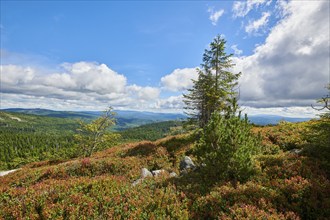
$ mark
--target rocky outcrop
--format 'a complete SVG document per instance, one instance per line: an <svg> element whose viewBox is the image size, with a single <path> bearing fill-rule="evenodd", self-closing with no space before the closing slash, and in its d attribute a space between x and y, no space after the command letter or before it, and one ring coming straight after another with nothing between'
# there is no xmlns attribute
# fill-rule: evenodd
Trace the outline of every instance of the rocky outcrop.
<svg viewBox="0 0 330 220"><path fill-rule="evenodd" d="M174 172L172 172L170 173L163 169L150 171L146 168L142 168L140 178L136 180L131 184L134 186L135 186L141 183L145 178L150 177L158 177L164 174L169 174L169 177L177 177L178 175ZM183 175L187 173L188 171L197 169L196 168L196 166L190 157L186 156L180 161L180 174Z"/></svg>

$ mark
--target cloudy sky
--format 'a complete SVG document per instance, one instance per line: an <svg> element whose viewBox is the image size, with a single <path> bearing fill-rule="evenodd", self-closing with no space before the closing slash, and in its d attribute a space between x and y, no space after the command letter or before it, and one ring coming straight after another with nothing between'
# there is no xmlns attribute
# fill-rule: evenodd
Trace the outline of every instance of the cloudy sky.
<svg viewBox="0 0 330 220"><path fill-rule="evenodd" d="M109 105L117 109L124 109L166 112L182 112L182 94L193 85L191 80L197 77L196 68L200 66L203 52L217 34L221 34L227 41L226 52L234 54L233 61L236 65L232 71L244 73L240 79L240 105L249 114L274 114L299 117L312 117L318 113L309 107L318 98L327 94L326 86L330 79L329 11L330 1L294 1L248 0L246 1L140 1L67 1L1 1L1 99L0 108L20 107L25 108L45 108L57 110L103 110Z"/></svg>

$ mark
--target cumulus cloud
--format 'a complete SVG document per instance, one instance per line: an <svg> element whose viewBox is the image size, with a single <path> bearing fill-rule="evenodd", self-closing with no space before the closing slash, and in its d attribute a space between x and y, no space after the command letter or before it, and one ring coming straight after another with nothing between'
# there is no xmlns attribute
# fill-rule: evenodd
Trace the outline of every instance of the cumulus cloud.
<svg viewBox="0 0 330 220"><path fill-rule="evenodd" d="M245 27L245 31L249 34L258 34L260 30L265 30L265 29L267 26L269 19L270 13L268 12L263 12L261 18L257 19L258 20L249 21L248 25Z"/></svg>
<svg viewBox="0 0 330 220"><path fill-rule="evenodd" d="M198 68L185 68L181 69L176 69L171 73L161 78L161 83L164 89L167 90L175 92L182 91L192 87L193 83L192 79L193 80L196 80L198 76L197 70L196 69Z"/></svg>
<svg viewBox="0 0 330 220"><path fill-rule="evenodd" d="M149 100L154 100L158 98L160 91L158 88L152 87L148 87L150 86L144 87L138 86L134 84L134 85L129 86L128 85L127 90L133 98L134 96L140 100L148 101Z"/></svg>
<svg viewBox="0 0 330 220"><path fill-rule="evenodd" d="M48 106L53 106L59 103L62 106L69 104L74 108L76 106L88 106L93 105L94 109L103 108L109 105L120 107L131 107L138 106L140 108L153 102L159 97L160 89L152 87L143 87L135 85L127 85L127 80L125 76L114 71L104 64L100 64L91 62L78 62L76 63L65 63L61 65L58 72L45 73L37 67L13 65L1 65L1 80L2 106L13 107L13 102L7 100L7 96L20 102L15 102L26 106L47 105L43 102L48 102ZM62 109L57 106L56 109Z"/></svg>
<svg viewBox="0 0 330 220"><path fill-rule="evenodd" d="M262 0L248 0L246 1L238 1L234 2L232 9L233 13L233 15L235 18L238 17L243 17L247 15L251 10L260 6L260 5L267 4L268 4L272 1Z"/></svg>
<svg viewBox="0 0 330 220"><path fill-rule="evenodd" d="M220 17L223 15L224 11L223 9L222 9L215 11L214 8L209 8L208 11L210 14L209 18L212 23L212 25L215 25L213 26L217 25L217 23Z"/></svg>
<svg viewBox="0 0 330 220"><path fill-rule="evenodd" d="M126 84L126 77L113 71L104 64L100 64L87 62L81 62L72 64L66 63L62 65L63 68L61 73L57 73L45 74L36 67L26 67L15 65L1 65L2 81L2 92L9 92L12 90L26 94L28 93L32 93L36 95L45 96L56 93L60 94L61 93L94 93L102 95L112 93L120 93L124 92Z"/></svg>
<svg viewBox="0 0 330 220"><path fill-rule="evenodd" d="M240 97L243 105L255 107L278 107L301 106L310 106L315 100L323 95L325 91L324 87L327 83L329 79L329 68L330 64L329 55L329 2L325 1L314 1L301 3L296 1L290 1L284 8L286 16L273 28L266 39L264 44L257 46L251 56L241 57L237 57L232 60L236 63L234 71L242 71L243 74L240 80Z"/></svg>
<svg viewBox="0 0 330 220"><path fill-rule="evenodd" d="M83 90L93 91L101 94L105 94L113 92L119 93L123 92L126 84L126 77L113 71L104 64L100 64L83 62L76 63L64 63L62 66L69 72L72 79L76 85L76 89Z"/></svg>
<svg viewBox="0 0 330 220"><path fill-rule="evenodd" d="M171 96L167 98L161 99L158 100L156 104L156 108L159 109L167 109L182 110L184 106L183 105L183 100L182 102L183 96L181 95L177 96Z"/></svg>
<svg viewBox="0 0 330 220"><path fill-rule="evenodd" d="M23 67L12 65L7 65L5 66L0 66L0 70L2 74L3 73L1 76L1 81L3 85L18 85L26 83L31 82L35 76L35 72L32 68L28 67Z"/></svg>
<svg viewBox="0 0 330 220"><path fill-rule="evenodd" d="M240 55L243 53L243 50L238 49L238 46L237 48L238 45L232 45L231 48L234 52L234 54L239 56Z"/></svg>

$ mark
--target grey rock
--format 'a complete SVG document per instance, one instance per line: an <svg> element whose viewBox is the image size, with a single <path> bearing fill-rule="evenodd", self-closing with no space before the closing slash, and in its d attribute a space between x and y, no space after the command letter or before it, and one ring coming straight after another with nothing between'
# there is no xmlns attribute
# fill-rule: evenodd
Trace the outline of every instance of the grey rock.
<svg viewBox="0 0 330 220"><path fill-rule="evenodd" d="M4 176L14 172L18 170L21 170L19 169L12 169L14 170L0 171L0 176Z"/></svg>
<svg viewBox="0 0 330 220"><path fill-rule="evenodd" d="M142 168L141 171L141 177L133 182L132 185L135 186L139 184L143 181L144 178L149 177L153 177L153 175L148 169L144 168Z"/></svg>
<svg viewBox="0 0 330 220"><path fill-rule="evenodd" d="M177 177L178 176L175 172L171 172L170 175L170 177Z"/></svg>
<svg viewBox="0 0 330 220"><path fill-rule="evenodd" d="M141 179L143 179L147 177L153 177L153 175L148 169L144 168L142 168L141 173Z"/></svg>
<svg viewBox="0 0 330 220"><path fill-rule="evenodd" d="M138 179L136 180L131 184L134 186L138 185L139 184L144 180L142 179Z"/></svg>
<svg viewBox="0 0 330 220"><path fill-rule="evenodd" d="M184 159L180 161L180 168L181 172L182 170L193 169L196 167L194 163L193 162L190 157L186 156L183 158Z"/></svg>
<svg viewBox="0 0 330 220"><path fill-rule="evenodd" d="M160 170L156 170L152 171L153 176L157 177L158 176L164 174L166 171L162 169Z"/></svg>
<svg viewBox="0 0 330 220"><path fill-rule="evenodd" d="M303 150L301 149L294 149L290 150L290 153L299 155Z"/></svg>

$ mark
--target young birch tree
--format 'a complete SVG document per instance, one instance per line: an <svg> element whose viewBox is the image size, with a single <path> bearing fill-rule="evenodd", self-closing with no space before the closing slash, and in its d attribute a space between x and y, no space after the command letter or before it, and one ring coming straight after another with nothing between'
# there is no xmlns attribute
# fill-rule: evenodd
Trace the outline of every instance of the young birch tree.
<svg viewBox="0 0 330 220"><path fill-rule="evenodd" d="M104 113L103 115L89 123L83 122L85 121L80 121L80 126L77 130L77 135L76 133L75 138L79 144L78 148L82 150L83 155L87 157L91 155L94 151L102 149L106 145L110 145L119 138L119 135L108 131L108 128L115 125L115 119L114 117L115 113L113 112L110 106Z"/></svg>

